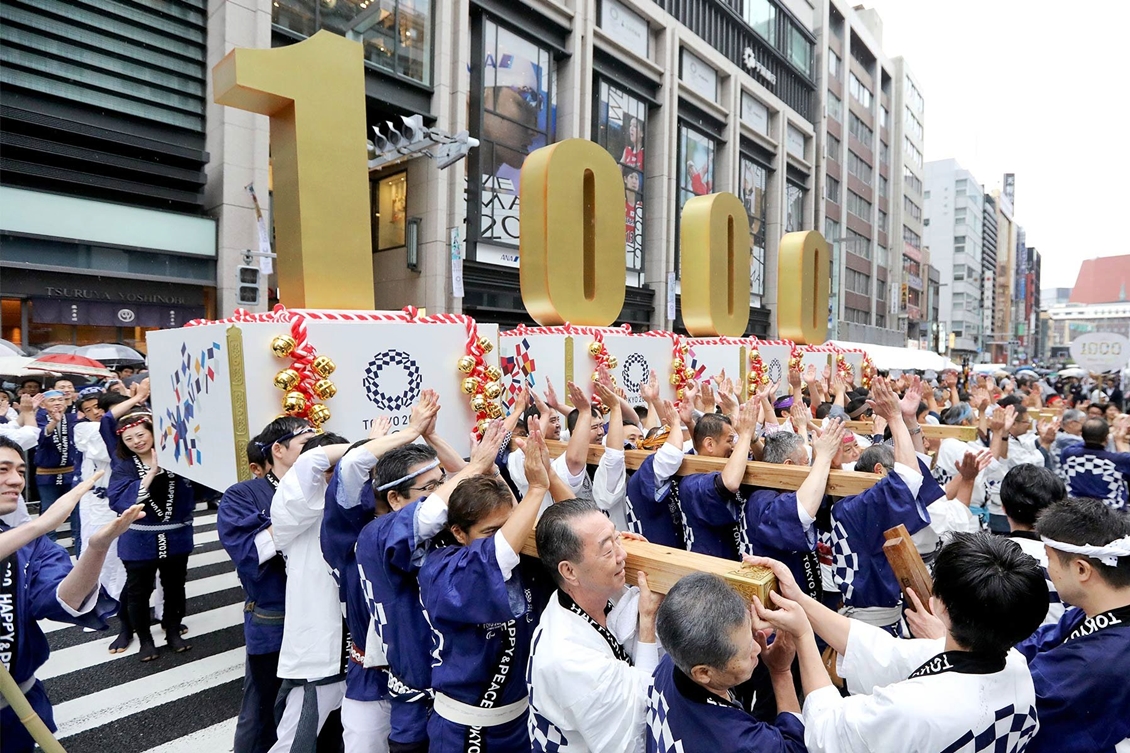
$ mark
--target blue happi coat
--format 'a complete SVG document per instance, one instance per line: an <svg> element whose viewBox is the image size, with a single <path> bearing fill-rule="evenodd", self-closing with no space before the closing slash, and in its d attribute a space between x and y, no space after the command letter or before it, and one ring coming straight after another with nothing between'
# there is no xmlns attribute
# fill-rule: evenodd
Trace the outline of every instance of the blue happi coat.
<svg viewBox="0 0 1130 753"><path fill-rule="evenodd" d="M797 714L779 713L772 725L757 719L733 699L728 700L712 693L696 683L674 665L670 655L665 655L654 672L654 682L648 697L647 753L737 753L746 751L760 753L805 753L804 726Z"/></svg>
<svg viewBox="0 0 1130 753"><path fill-rule="evenodd" d="M768 489L750 489L745 502L745 553L778 559L789 567L800 587L813 597L819 599L823 593L818 559L816 553L817 533L814 523L806 530L800 519L796 494Z"/></svg>
<svg viewBox="0 0 1130 753"><path fill-rule="evenodd" d="M421 604L417 577L428 541L418 536L417 514L424 500L417 500L402 508L379 517L367 524L359 536L356 549L357 566L375 632L382 643L389 668L389 696L392 703L390 740L400 743L413 743L426 739L431 692L431 632Z"/></svg>
<svg viewBox="0 0 1130 753"><path fill-rule="evenodd" d="M1081 443L1068 445L1062 452L1060 458L1061 473L1067 486L1068 495L1073 497L1101 499L1115 509L1126 509L1128 498L1127 476L1130 472L1130 453L1117 453Z"/></svg>
<svg viewBox="0 0 1130 753"><path fill-rule="evenodd" d="M745 532L745 507L741 493L732 493L723 485L721 471L684 476L677 479L686 550L732 560L740 559L742 537Z"/></svg>
<svg viewBox="0 0 1130 753"><path fill-rule="evenodd" d="M1130 737L1130 604L1089 619L1080 608L1068 609L1057 624L1043 626L1016 647L1027 659L1036 693L1036 707L1040 727L1025 753L1112 753L1123 750Z"/></svg>
<svg viewBox="0 0 1130 753"><path fill-rule="evenodd" d="M39 408L36 414L37 424L40 430L39 441L34 454L34 463L37 469L51 469L67 467L77 468L81 466L81 457L74 445L74 427L80 418L75 413L65 412L51 434L44 431L51 418L45 409ZM66 491L70 488L75 471L49 477Z"/></svg>
<svg viewBox="0 0 1130 753"><path fill-rule="evenodd" d="M18 685L25 686L47 660L50 652L48 641L37 621L47 619L98 629L106 628L105 618L117 608L117 603L101 589L82 605L86 610L73 610L63 605L57 595L58 586L72 569L70 558L65 549L41 535L0 562L0 660ZM6 705L0 712L0 742L4 751L31 751L34 742L11 707ZM37 680L24 693L34 709L52 731L56 730L50 703L42 682ZM7 525L0 523L0 532L10 530Z"/></svg>
<svg viewBox="0 0 1130 753"><path fill-rule="evenodd" d="M447 546L429 552L419 574L420 595L433 631L431 680L434 690L467 705L495 709L520 701L528 695L524 675L529 656L531 639L547 595L539 561L523 559L506 581L496 556L497 535L462 546ZM431 753L456 753L479 748L501 753L530 750L526 713L507 723L488 728L470 727L443 719L437 712L427 722Z"/></svg>
<svg viewBox="0 0 1130 753"><path fill-rule="evenodd" d="M268 478L256 478L230 486L220 501L217 516L217 529L221 543L233 561L245 594L244 628L247 653L252 656L275 653L281 650L285 609L286 573L284 558L278 553L261 565L255 537L271 525L270 510L275 488Z"/></svg>
<svg viewBox="0 0 1130 753"><path fill-rule="evenodd" d="M625 512L627 524L630 531L644 536L651 543L681 549L685 548L684 535L678 490L674 477L657 488L653 453L644 460L639 468L627 480Z"/></svg>
<svg viewBox="0 0 1130 753"><path fill-rule="evenodd" d="M323 555L339 588L339 594L353 647L346 674L346 698L363 702L383 700L388 697L388 673L376 667L386 664L382 646L367 646L371 618L361 583L355 550L360 533L373 518L373 494L371 480L365 483L356 499L345 501L341 478L338 465L327 488L320 538ZM379 653L378 664L367 669L363 666L364 657L370 649Z"/></svg>

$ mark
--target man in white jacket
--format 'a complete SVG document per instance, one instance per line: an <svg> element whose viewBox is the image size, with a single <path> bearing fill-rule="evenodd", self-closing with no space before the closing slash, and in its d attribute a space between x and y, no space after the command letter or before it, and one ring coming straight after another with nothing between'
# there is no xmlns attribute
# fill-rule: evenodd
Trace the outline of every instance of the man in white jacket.
<svg viewBox="0 0 1130 753"><path fill-rule="evenodd" d="M652 674L659 660L654 618L662 597L648 590L646 576L641 572L638 589L625 585L626 554L615 526L592 501L570 500L553 505L541 517L536 532L539 555L558 586L542 615L533 639L527 679L530 695L530 731L534 751L568 753L629 753L643 750L645 739L646 703Z"/></svg>

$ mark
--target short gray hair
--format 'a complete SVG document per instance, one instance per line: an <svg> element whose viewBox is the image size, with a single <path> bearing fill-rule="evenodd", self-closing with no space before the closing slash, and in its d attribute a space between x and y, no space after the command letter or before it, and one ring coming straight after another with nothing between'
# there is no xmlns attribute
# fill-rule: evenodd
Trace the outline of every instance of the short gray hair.
<svg viewBox="0 0 1130 753"><path fill-rule="evenodd" d="M747 604L720 576L706 573L692 573L681 578L668 593L658 610L656 627L661 643L678 668L689 675L693 667L701 665L722 669L733 659L738 650L729 637L735 628L745 625L749 614Z"/></svg>
<svg viewBox="0 0 1130 753"><path fill-rule="evenodd" d="M552 504L543 514L536 527L536 544L539 557L557 585L561 587L562 583L558 565L563 561L578 562L583 559L584 543L573 528L575 521L591 513L603 514L593 501L579 499L571 499Z"/></svg>
<svg viewBox="0 0 1130 753"><path fill-rule="evenodd" d="M792 457L804 444L803 439L797 434L786 431L778 431L773 434L766 435L764 439L763 462L781 464Z"/></svg>
<svg viewBox="0 0 1130 753"><path fill-rule="evenodd" d="M1083 411L1075 409L1069 409L1062 414L1061 425L1071 421L1076 421L1081 423L1086 420L1087 416Z"/></svg>
<svg viewBox="0 0 1130 753"><path fill-rule="evenodd" d="M880 464L889 471L893 470L895 462L895 455L892 447L883 443L877 443L867 448L861 453L855 466L855 470L869 473L873 472L874 466Z"/></svg>

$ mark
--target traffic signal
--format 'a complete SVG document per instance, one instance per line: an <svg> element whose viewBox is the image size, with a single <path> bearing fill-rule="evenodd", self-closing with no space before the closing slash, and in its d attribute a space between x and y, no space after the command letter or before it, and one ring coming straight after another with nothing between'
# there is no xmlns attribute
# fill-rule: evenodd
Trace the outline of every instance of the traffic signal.
<svg viewBox="0 0 1130 753"><path fill-rule="evenodd" d="M237 267L238 281L237 300L242 305L256 305L260 303L260 272L259 267L242 265Z"/></svg>

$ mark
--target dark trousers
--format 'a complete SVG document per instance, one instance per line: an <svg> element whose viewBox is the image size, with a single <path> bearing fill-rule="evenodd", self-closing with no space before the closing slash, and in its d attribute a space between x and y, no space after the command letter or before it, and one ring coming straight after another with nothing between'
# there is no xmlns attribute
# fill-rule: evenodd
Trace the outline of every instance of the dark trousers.
<svg viewBox="0 0 1130 753"><path fill-rule="evenodd" d="M246 661L242 703L236 727L233 753L266 753L276 741L274 707L282 682L277 676L278 670L279 652L263 654L248 655Z"/></svg>
<svg viewBox="0 0 1130 753"><path fill-rule="evenodd" d="M48 476L36 476L36 486L39 494L40 504L40 514L45 513L57 499L70 489L69 477L64 478L64 484L56 483L61 476L55 475ZM79 522L79 510L77 504L70 517L70 522L72 537L74 544L76 558L79 553L80 541ZM56 531L52 530L47 533L50 540L55 541L57 537Z"/></svg>
<svg viewBox="0 0 1130 753"><path fill-rule="evenodd" d="M179 634L179 627L185 614L186 605L185 588L188 554L171 556L163 559L123 562L128 575L125 586L129 618L135 632L142 643L151 642L149 602L155 587L155 576L159 571L164 592L164 609L162 624L167 633Z"/></svg>

